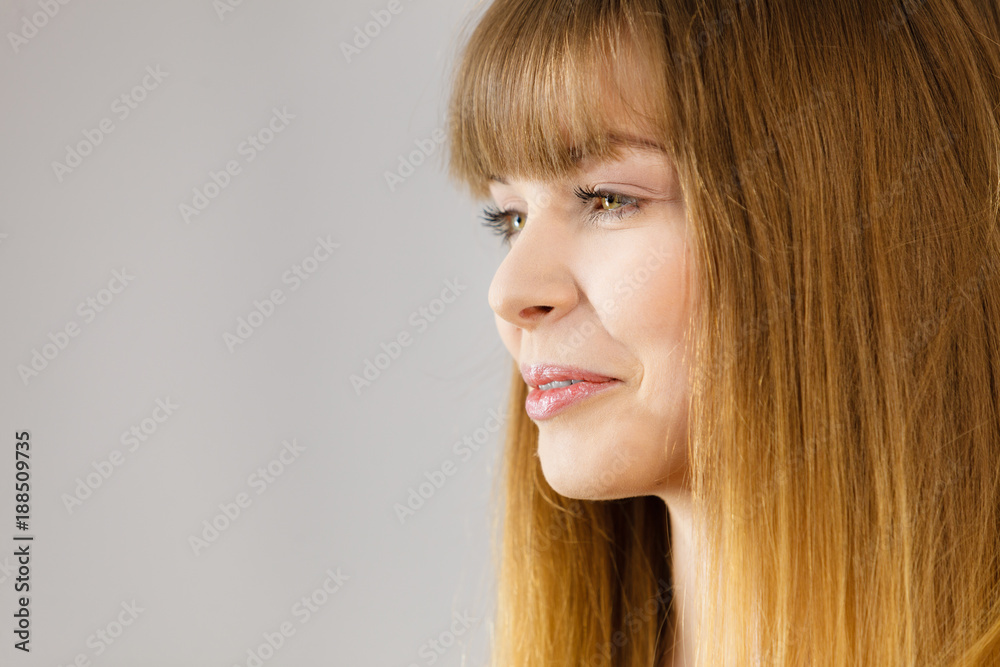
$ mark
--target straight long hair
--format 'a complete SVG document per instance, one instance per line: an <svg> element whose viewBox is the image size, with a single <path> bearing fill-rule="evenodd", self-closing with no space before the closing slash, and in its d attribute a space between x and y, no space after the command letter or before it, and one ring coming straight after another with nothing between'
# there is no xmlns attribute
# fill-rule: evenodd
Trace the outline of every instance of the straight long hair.
<svg viewBox="0 0 1000 667"><path fill-rule="evenodd" d="M476 18L457 60L449 106L449 173L483 199L493 175L546 179L572 173L580 150L601 158L616 155L605 133L620 122L601 102L616 94L632 120L650 128L674 159L684 196L698 276L688 428L691 487L704 560L698 584L704 596L697 657L699 665L1000 665L1000 69L1000 8L995 0L593 0L495 0ZM662 666L671 638L668 516L662 500L651 496L609 501L574 500L558 495L545 481L537 455L537 429L524 410L526 386L514 369L496 523L498 581L494 667Z"/></svg>

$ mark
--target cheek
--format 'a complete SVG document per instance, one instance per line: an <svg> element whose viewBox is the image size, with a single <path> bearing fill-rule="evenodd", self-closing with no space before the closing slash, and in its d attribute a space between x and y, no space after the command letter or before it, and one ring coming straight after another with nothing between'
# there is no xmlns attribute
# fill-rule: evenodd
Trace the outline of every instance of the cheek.
<svg viewBox="0 0 1000 667"><path fill-rule="evenodd" d="M595 304L603 313L604 328L643 361L674 354L669 350L681 341L691 313L688 299L690 259L682 239L672 238L665 239L650 239L642 252L624 255L614 262L615 269L599 279L595 285Z"/></svg>
<svg viewBox="0 0 1000 667"><path fill-rule="evenodd" d="M641 372L637 389L635 406L637 419L650 429L653 441L678 441L685 420L688 395L689 352L685 338L692 314L690 297L691 261L686 245L681 238L651 239L643 252L627 256L628 267L612 285L618 291L614 296L617 307L613 313L606 316L604 324L610 334L627 352Z"/></svg>
<svg viewBox="0 0 1000 667"><path fill-rule="evenodd" d="M690 315L688 303L688 281L683 259L672 257L661 266L650 271L650 277L646 285L637 290L634 311L637 319L633 322L638 336L637 343L653 345L661 353L668 353L668 348L664 345L673 345L681 342Z"/></svg>

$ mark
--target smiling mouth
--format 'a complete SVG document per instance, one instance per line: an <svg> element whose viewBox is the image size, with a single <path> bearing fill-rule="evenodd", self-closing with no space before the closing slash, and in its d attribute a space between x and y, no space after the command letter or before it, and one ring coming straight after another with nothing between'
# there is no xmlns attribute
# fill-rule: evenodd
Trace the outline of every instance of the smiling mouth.
<svg viewBox="0 0 1000 667"><path fill-rule="evenodd" d="M579 405L589 399L624 384L621 380L613 379L599 382L579 380L555 381L531 388L525 401L525 410L531 419L538 421L549 419L575 406Z"/></svg>
<svg viewBox="0 0 1000 667"><path fill-rule="evenodd" d="M546 390L568 386L575 383L585 382L594 383L601 383L618 379L579 367L542 362L544 363L529 364L525 363L520 366L521 374L526 384L534 388Z"/></svg>
<svg viewBox="0 0 1000 667"><path fill-rule="evenodd" d="M536 421L548 419L596 395L623 384L621 380L580 367L542 362L535 364L522 364L520 368L523 379L530 388L525 401L525 409L529 417Z"/></svg>
<svg viewBox="0 0 1000 667"><path fill-rule="evenodd" d="M555 381L545 384L536 387L540 390L546 391L559 388L571 386L573 384L584 382L584 380L568 380L564 381Z"/></svg>

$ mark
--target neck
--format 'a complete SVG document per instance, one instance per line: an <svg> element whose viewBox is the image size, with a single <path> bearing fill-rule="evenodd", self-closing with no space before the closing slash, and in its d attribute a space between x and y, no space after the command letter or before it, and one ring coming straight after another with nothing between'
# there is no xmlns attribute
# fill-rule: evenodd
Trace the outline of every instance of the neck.
<svg viewBox="0 0 1000 667"><path fill-rule="evenodd" d="M690 492L686 490L678 490L663 493L660 497L665 501L668 510L671 551L670 556L673 587L673 646L668 652L667 667L692 667L695 663L699 606L700 602L695 585L698 558L692 532L692 514Z"/></svg>

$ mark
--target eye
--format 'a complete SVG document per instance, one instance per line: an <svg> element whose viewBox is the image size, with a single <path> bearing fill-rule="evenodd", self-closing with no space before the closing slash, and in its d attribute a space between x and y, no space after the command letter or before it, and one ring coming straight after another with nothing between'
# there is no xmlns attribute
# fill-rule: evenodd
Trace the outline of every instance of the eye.
<svg viewBox="0 0 1000 667"><path fill-rule="evenodd" d="M600 203L600 208L590 212L590 221L595 222L604 217L611 217L620 219L632 214L628 212L631 208L633 213L638 212L640 204L643 200L614 192L578 187L573 191L575 195L587 203L597 199ZM504 210L489 206L484 209L482 216L484 226L492 229L495 234L502 237L502 243L509 243L512 237L522 230L526 223L526 215L518 211L510 209Z"/></svg>
<svg viewBox="0 0 1000 667"><path fill-rule="evenodd" d="M513 235L522 230L526 222L526 216L519 212L511 210L503 210L493 207L485 208L482 216L483 220L483 225L493 230L496 235L501 236L504 243L507 243Z"/></svg>
<svg viewBox="0 0 1000 667"><path fill-rule="evenodd" d="M578 186L573 192L577 197L586 202L598 200L600 204L600 210L592 212L592 216L596 219L610 215L619 219L627 216L625 211L631 204L638 211L641 200L614 192L597 190Z"/></svg>
<svg viewBox="0 0 1000 667"><path fill-rule="evenodd" d="M610 193L601 197L602 204L605 210L615 210L625 205L627 205L621 201L623 197L616 193Z"/></svg>

